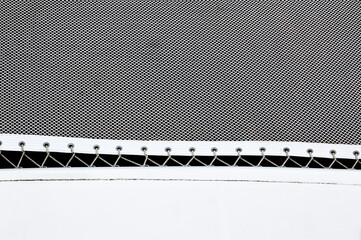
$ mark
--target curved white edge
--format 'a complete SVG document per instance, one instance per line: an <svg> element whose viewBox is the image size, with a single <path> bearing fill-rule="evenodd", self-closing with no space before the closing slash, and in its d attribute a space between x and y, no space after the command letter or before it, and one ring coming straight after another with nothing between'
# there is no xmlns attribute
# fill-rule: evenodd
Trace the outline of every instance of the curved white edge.
<svg viewBox="0 0 361 240"><path fill-rule="evenodd" d="M59 168L15 169L4 169L0 170L0 182L13 181L52 181L71 180L90 181L95 180L99 181L116 180L136 180L171 181L175 180L180 181L242 181L280 183L284 183L325 184L332 184L353 185L361 187L361 171L355 170L325 169L310 169L288 168L270 168L264 167L260 168L238 167L173 167L151 168L141 168L137 167L119 168L98 167L96 168Z"/></svg>
<svg viewBox="0 0 361 240"><path fill-rule="evenodd" d="M236 148L241 148L241 155L261 155L260 148L266 148L265 156L285 156L284 148L290 148L289 155L291 156L306 157L310 156L308 152L309 148L313 150L312 157L332 158L331 149L336 152L335 156L338 158L355 159L354 151L361 152L361 145L332 144L293 142L252 141L219 141L215 142L205 141L150 141L118 140L94 139L30 135L0 134L1 150L16 151L20 151L19 142L25 142L24 151L32 151L45 152L44 143L49 143L49 152L57 152L70 153L69 145L71 142L74 146L74 152L78 153L95 154L94 146L99 145L99 154L117 154L116 146L122 146L121 154L126 155L145 155L141 148L146 146L148 155L158 155L167 156L166 148L171 148L171 155L191 156L190 148L195 148L195 156L213 156L212 148L217 148L217 156L237 156Z"/></svg>

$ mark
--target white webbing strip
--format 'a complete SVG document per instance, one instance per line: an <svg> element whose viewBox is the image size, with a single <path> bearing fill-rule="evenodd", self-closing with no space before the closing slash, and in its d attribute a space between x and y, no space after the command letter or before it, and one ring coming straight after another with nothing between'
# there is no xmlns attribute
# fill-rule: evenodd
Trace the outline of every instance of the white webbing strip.
<svg viewBox="0 0 361 240"><path fill-rule="evenodd" d="M49 152L59 152L70 153L69 143L74 145L74 152L78 153L95 154L94 146L99 146L98 154L112 154L116 155L118 152L116 148L121 145L123 155L144 155L142 148L146 147L147 155L156 155L167 156L166 148L171 148L171 152L172 156L191 156L190 148L194 148L196 156L213 156L214 152L211 149L217 148L217 156L237 156L236 148L241 148L241 154L244 156L255 155L257 156L262 154L260 148L264 148L266 156L285 156L285 148L289 148L289 156L310 157L308 150L312 149L312 157L334 158L330 151L334 150L337 158L355 159L354 151L361 152L361 145L332 144L291 142L252 141L221 141L217 142L199 141L146 141L124 140L116 140L94 139L46 136L4 134L0 134L1 150L16 151L21 151L21 147L18 143L23 142L25 151L32 151L45 152L46 150L44 143L49 143Z"/></svg>

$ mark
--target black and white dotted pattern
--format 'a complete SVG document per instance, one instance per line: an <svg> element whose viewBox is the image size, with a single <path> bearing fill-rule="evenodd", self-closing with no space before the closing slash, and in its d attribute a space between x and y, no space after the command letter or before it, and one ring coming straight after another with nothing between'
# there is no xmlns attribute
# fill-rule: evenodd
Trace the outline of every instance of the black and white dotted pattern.
<svg viewBox="0 0 361 240"><path fill-rule="evenodd" d="M129 1L0 1L0 133L44 135L109 139L211 141L293 141L350 144L361 144L361 1L355 1Z"/></svg>

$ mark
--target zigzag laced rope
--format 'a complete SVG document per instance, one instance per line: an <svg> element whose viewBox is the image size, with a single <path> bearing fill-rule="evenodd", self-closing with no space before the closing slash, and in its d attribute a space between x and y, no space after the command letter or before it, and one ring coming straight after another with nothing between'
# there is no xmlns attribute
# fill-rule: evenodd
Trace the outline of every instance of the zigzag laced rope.
<svg viewBox="0 0 361 240"><path fill-rule="evenodd" d="M280 158L274 161L267 157L265 148L260 148L261 159L256 161L253 155L251 161L241 155L242 148L236 148L235 161L231 156L223 157L218 155L218 149L214 147L209 150L214 154L209 164L208 164L198 158L195 153L196 149L192 147L189 150L191 154L190 159L184 163L171 154L170 146L165 149L167 156L164 161L159 157L155 160L148 156L147 147L141 147L144 158L143 163L138 163L140 155L133 155L125 157L121 154L122 147L118 146L114 154L118 155L114 163L106 159L108 158L100 155L98 145L94 145L94 154L87 154L80 157L76 154L74 144L69 144L70 153L63 156L71 155L67 161L61 161L57 158L53 156L49 149L49 143L43 143L45 156L40 164L31 157L31 153L26 151L24 142L19 143L21 155L19 160L12 159L5 155L0 147L0 163L3 161L7 162L11 167L16 168L29 167L30 162L30 167L45 168L50 161L56 163L56 167L71 167L73 162L76 160L83 166L87 167L104 166L112 167L127 166L149 167L150 166L191 166L195 163L205 166L225 166L229 167L236 166L243 166L260 167L264 166L281 167L288 167L292 162L292 166L296 166L300 168L319 167L326 169L340 168L345 169L356 169L361 162L359 158L359 151L352 152L355 157L354 162L341 160L336 157L336 151L330 150L331 160L324 159L318 160L314 158L312 149L307 150L309 155L309 159L305 165L291 157L289 148L284 148L285 158L280 165ZM86 158L86 162L82 157ZM88 159L92 156L92 160Z"/></svg>
<svg viewBox="0 0 361 240"><path fill-rule="evenodd" d="M17 168L19 168L21 164L21 163L24 159L28 159L29 160L33 163L38 167L40 168L41 166L37 163L25 153L25 149L24 148L25 144L24 142L20 142L19 145L21 148L21 150L22 154L18 163L16 167Z"/></svg>
<svg viewBox="0 0 361 240"><path fill-rule="evenodd" d="M73 159L77 159L78 161L82 163L86 166L89 167L89 165L77 156L76 155L74 151L74 146L73 144L69 144L68 147L70 148L72 155L71 157L65 166L65 167L69 167L70 164Z"/></svg>

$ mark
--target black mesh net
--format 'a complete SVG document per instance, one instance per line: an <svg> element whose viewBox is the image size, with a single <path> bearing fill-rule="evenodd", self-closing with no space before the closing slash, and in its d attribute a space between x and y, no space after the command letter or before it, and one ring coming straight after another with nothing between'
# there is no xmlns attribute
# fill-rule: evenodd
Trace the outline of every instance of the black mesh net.
<svg viewBox="0 0 361 240"><path fill-rule="evenodd" d="M47 135L94 138L148 140L224 140L253 140L296 141L353 144L361 144L361 1L135 1L0 1L0 73L1 85L0 89L1 115L0 133Z"/></svg>

